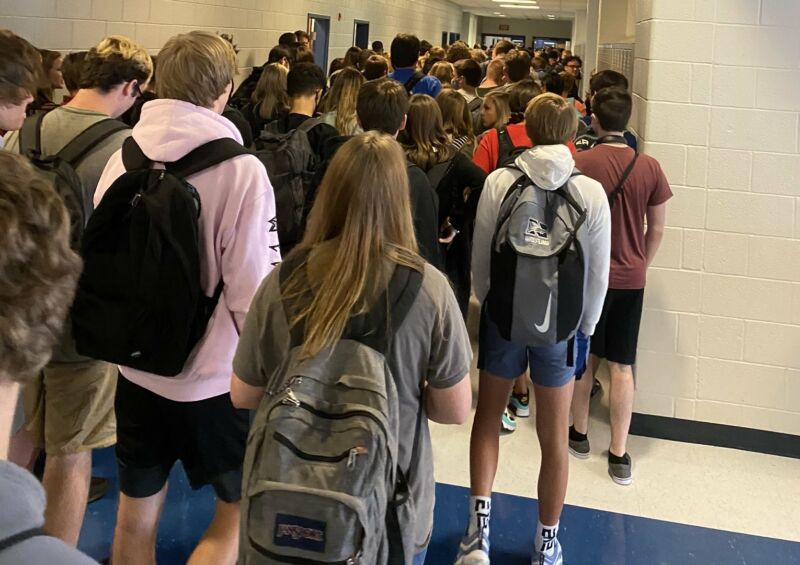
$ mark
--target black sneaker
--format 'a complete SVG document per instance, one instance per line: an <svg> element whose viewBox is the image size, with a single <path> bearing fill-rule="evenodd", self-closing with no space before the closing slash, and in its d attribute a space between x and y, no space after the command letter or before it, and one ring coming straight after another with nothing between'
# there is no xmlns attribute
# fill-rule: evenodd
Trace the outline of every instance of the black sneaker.
<svg viewBox="0 0 800 565"><path fill-rule="evenodd" d="M615 483L619 485L626 486L632 484L632 461L630 456L627 452L623 457L618 457L609 452L608 463L608 471L610 476Z"/></svg>
<svg viewBox="0 0 800 565"><path fill-rule="evenodd" d="M87 504L94 502L104 497L107 493L109 489L109 483L108 479L101 477L93 477L91 479L89 492Z"/></svg>
<svg viewBox="0 0 800 565"><path fill-rule="evenodd" d="M587 435L577 433L574 428L575 427L570 426L569 435L569 452L578 459L584 460L589 458L590 452L590 444Z"/></svg>

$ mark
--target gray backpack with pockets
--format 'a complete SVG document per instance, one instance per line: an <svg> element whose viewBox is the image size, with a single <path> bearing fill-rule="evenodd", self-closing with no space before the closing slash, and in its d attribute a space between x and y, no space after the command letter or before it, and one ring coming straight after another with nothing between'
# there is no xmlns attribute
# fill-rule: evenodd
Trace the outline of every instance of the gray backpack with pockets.
<svg viewBox="0 0 800 565"><path fill-rule="evenodd" d="M303 322L292 327L289 357L255 415L249 436L244 468L240 564L278 564L405 565L413 558L413 544L409 537L415 517L409 503L409 473L399 467L399 438L405 431L399 429L398 389L387 360L393 337L408 313L421 288L422 274L418 270L397 266L388 287L369 311L351 318L340 341L311 358L298 357L304 334ZM280 267L281 291L292 274L308 279L303 253L290 256ZM282 299L287 320L292 320L310 294ZM422 411L420 407L410 460L418 458Z"/></svg>
<svg viewBox="0 0 800 565"><path fill-rule="evenodd" d="M549 191L539 188L524 174L509 188L502 202L492 243L490 275L490 289L486 299L487 315L497 325L500 335L506 340L534 347L545 347L573 339L582 317L585 276L584 253L577 234L586 219L586 208L581 204L582 198L568 181L581 174L576 170L561 188Z"/></svg>

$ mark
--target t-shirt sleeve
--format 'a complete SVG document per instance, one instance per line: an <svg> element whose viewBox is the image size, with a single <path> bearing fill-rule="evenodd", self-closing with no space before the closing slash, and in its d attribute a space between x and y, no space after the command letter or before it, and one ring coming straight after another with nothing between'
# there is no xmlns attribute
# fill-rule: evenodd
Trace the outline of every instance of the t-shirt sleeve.
<svg viewBox="0 0 800 565"><path fill-rule="evenodd" d="M471 344L463 318L452 290L443 275L437 274L439 278L434 298L437 310L432 330L430 356L428 367L427 379L428 385L434 388L448 388L457 384L468 374L472 356Z"/></svg>
<svg viewBox="0 0 800 565"><path fill-rule="evenodd" d="M491 130L482 137L477 147L473 156L473 162L487 174L493 171L497 159L496 155L497 151L492 152L492 141L494 141L494 146L497 147L497 134L496 130Z"/></svg>
<svg viewBox="0 0 800 565"><path fill-rule="evenodd" d="M274 385L273 378L287 356L290 343L288 327L280 298L278 269L275 269L263 282L256 294L247 315L233 362L233 370L239 379L250 385L271 389Z"/></svg>
<svg viewBox="0 0 800 565"><path fill-rule="evenodd" d="M669 183L659 164L654 162L653 172L654 178L654 188L648 201L648 206L657 206L664 203L672 197L672 192L670 188Z"/></svg>

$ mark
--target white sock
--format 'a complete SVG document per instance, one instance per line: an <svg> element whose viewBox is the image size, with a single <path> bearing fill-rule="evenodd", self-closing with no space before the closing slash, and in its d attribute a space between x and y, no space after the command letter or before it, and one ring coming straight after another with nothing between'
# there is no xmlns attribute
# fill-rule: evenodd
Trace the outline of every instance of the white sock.
<svg viewBox="0 0 800 565"><path fill-rule="evenodd" d="M491 509L491 497L475 496L470 496L470 517L468 534L471 534L480 529L484 530L487 537L489 533L489 524Z"/></svg>
<svg viewBox="0 0 800 565"><path fill-rule="evenodd" d="M559 524L558 522L553 526L549 526L542 524L539 520L535 538L535 545L537 552L541 553L545 555L549 555L554 551L556 538L558 531Z"/></svg>

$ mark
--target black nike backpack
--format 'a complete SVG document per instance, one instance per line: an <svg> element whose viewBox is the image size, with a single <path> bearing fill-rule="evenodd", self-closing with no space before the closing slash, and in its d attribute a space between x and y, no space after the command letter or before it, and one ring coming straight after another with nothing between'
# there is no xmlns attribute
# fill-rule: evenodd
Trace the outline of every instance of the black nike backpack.
<svg viewBox="0 0 800 565"><path fill-rule="evenodd" d="M234 139L220 139L204 144L177 161L165 164L165 169L155 169L134 140L130 137L123 146L122 157L126 172L111 185L87 224L82 243L84 270L80 279L72 312L73 330L78 353L89 357L164 376L175 376L181 372L194 347L203 336L225 284L220 280L212 297L206 297L200 282L199 220L201 204L198 192L186 179L231 158L250 153ZM216 190L227 190L223 182Z"/></svg>

